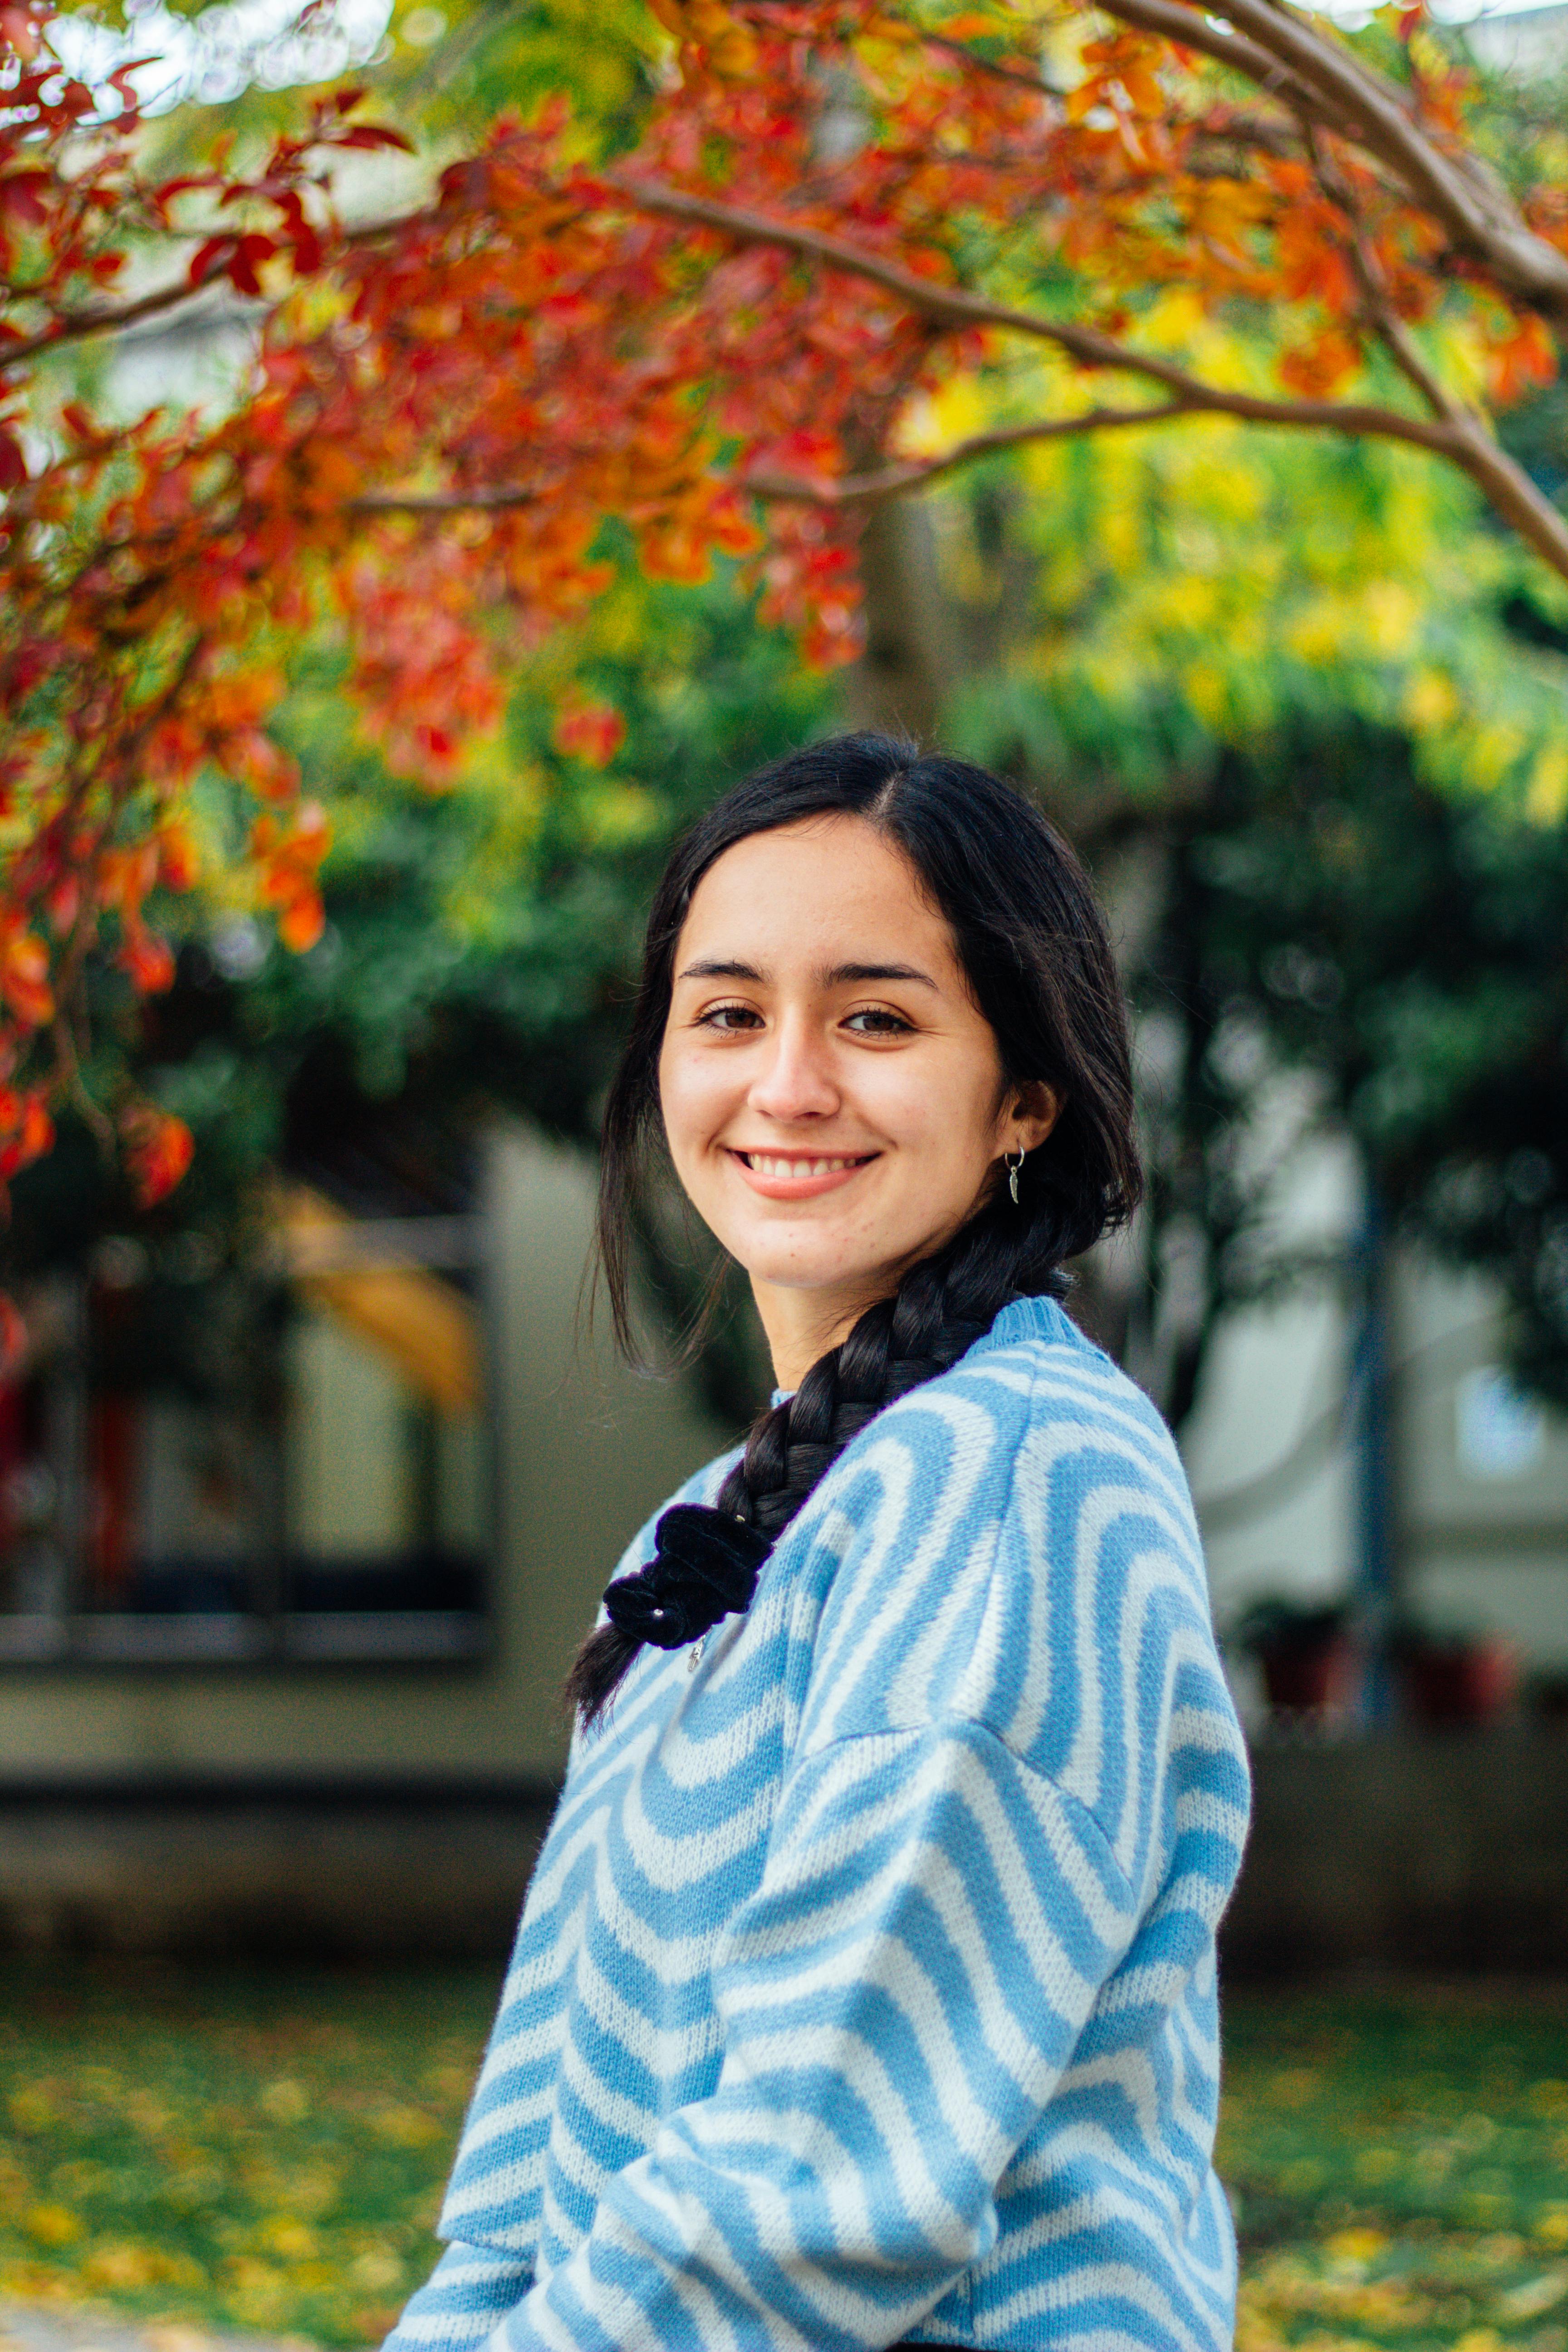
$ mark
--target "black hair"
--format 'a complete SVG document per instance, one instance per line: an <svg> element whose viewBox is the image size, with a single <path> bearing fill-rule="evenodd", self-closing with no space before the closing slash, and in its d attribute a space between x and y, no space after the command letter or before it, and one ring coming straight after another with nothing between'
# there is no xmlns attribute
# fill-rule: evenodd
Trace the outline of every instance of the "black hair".
<svg viewBox="0 0 1568 2352"><path fill-rule="evenodd" d="M895 1293L865 1310L846 1338L812 1365L794 1395L760 1415L715 1507L774 1542L846 1445L885 1405L952 1366L1013 1297L1063 1293L1063 1265L1130 1214L1141 1194L1126 1010L1100 909L1075 852L1033 802L982 768L874 733L827 739L781 759L730 790L677 844L654 897L629 1036L605 1105L597 1242L618 1343L633 1356L631 1236L651 1157L664 1142L658 1076L679 939L698 884L721 854L743 839L814 816L852 813L873 824L903 852L930 900L947 920L973 996L995 1035L1005 1084L1045 1081L1062 1105L1052 1132L1022 1163L1017 1206L999 1181L957 1234L905 1272ZM603 1624L582 1645L566 1692L589 1723L602 1712L641 1643L616 1624Z"/></svg>

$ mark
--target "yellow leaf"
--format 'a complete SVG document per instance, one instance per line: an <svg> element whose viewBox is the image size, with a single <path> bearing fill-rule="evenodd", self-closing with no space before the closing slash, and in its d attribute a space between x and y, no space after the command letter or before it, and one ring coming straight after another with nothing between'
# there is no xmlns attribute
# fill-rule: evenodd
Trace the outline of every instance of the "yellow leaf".
<svg viewBox="0 0 1568 2352"><path fill-rule="evenodd" d="M377 2137L391 2146L412 2148L426 2145L442 2136L442 2127L423 2110L410 2106L392 2106L380 2111L372 2121Z"/></svg>
<svg viewBox="0 0 1568 2352"><path fill-rule="evenodd" d="M24 2226L30 2235L44 2244L60 2246L72 2242L81 2235L82 2224L79 2217L69 2209L58 2204L40 2203L30 2208L23 2217Z"/></svg>
<svg viewBox="0 0 1568 2352"><path fill-rule="evenodd" d="M1440 671L1429 668L1417 672L1405 689L1400 713L1405 724L1417 733L1433 730L1452 721L1459 709L1458 698L1452 680Z"/></svg>
<svg viewBox="0 0 1568 2352"><path fill-rule="evenodd" d="M1542 825L1557 824L1568 812L1568 745L1555 743L1543 747L1535 759L1525 792L1525 812L1531 822ZM1560 2087L1541 2085L1536 2088Z"/></svg>
<svg viewBox="0 0 1568 2352"><path fill-rule="evenodd" d="M1346 2229L1334 2233L1325 2241L1325 2250L1333 2259L1355 2263L1370 2262L1385 2248L1389 2242L1385 2232L1364 2226Z"/></svg>

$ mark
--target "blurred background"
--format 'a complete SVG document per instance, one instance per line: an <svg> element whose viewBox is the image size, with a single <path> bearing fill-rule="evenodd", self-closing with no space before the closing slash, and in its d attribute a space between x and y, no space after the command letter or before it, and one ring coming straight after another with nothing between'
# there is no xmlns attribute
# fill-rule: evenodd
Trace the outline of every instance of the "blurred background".
<svg viewBox="0 0 1568 2352"><path fill-rule="evenodd" d="M277 730L336 817L320 941L292 956L244 905L186 913L174 980L121 1036L138 1077L196 1137L192 1171L154 1211L137 1211L80 1125L18 1181L6 1248L28 1338L0 1389L0 2284L15 2335L85 2297L177 2352L193 2326L373 2342L427 2261L437 2192L567 1739L559 1684L617 1551L649 1508L743 1426L769 1382L740 1293L691 1368L655 1381L619 1369L584 1309L597 1121L650 885L679 828L738 773L818 730L893 723L997 767L1036 791L1087 856L1110 909L1135 1016L1150 1197L1134 1227L1079 1267L1071 1308L1173 1423L1204 1525L1216 1621L1255 1759L1258 1821L1224 1943L1232 2029L1225 2159L1247 2252L1243 2346L1568 2344L1568 604L1482 514L1472 490L1407 447L1266 438L1211 419L985 464L867 523L868 646L850 668L815 673L723 564L702 582L629 580L520 675L488 762L444 797L402 780L351 721L331 643L298 653ZM290 27L261 0L224 0L194 15L67 21L87 72L156 52L146 89L173 168L222 121L266 123L296 86L357 70L420 153L354 158L344 200L366 215L415 197L475 121L558 87L605 115L632 103L647 47L630 7L349 5ZM251 348L246 302L224 289L76 362L110 414L233 383ZM1551 5L1453 30L1534 121L1562 120L1568 8ZM688 1321L712 1269L674 1207L643 1236L644 1311L656 1350ZM1552 496L1568 477L1564 394L1553 384L1509 408L1505 443ZM578 687L623 714L625 743L585 761L550 715ZM932 433L969 430L960 379Z"/></svg>

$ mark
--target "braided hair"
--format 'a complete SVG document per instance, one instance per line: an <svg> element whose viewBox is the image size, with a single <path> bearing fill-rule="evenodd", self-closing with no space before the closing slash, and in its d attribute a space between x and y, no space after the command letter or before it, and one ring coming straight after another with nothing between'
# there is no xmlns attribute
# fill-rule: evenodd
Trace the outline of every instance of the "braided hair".
<svg viewBox="0 0 1568 2352"><path fill-rule="evenodd" d="M610 1589L611 1619L585 1640L568 1678L567 1697L589 1724L601 1715L645 1639L673 1646L747 1601L759 1563L846 1446L888 1404L953 1365L1014 1297L1063 1294L1063 1265L1130 1214L1140 1194L1126 1011L1101 914L1075 853L1033 802L984 770L876 734L855 734L822 741L778 761L732 789L677 845L654 898L628 1042L605 1105L597 1236L617 1341L633 1356L630 1234L651 1153L663 1140L658 1078L678 942L698 883L724 851L750 836L826 814L855 814L879 828L907 857L923 891L946 919L974 1001L994 1033L1006 1082L1044 1081L1062 1106L1054 1128L1020 1169L1017 1202L999 1184L951 1240L905 1272L895 1293L865 1309L844 1339L814 1362L794 1394L762 1413L710 1510L676 1509L660 1523L660 1548L680 1554L710 1599L693 1613L649 1570Z"/></svg>

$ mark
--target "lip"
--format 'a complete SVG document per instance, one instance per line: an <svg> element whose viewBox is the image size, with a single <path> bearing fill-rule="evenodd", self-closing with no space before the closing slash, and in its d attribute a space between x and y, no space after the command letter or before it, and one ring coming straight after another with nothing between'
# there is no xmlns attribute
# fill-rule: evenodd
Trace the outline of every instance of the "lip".
<svg viewBox="0 0 1568 2352"><path fill-rule="evenodd" d="M810 1155L810 1160L838 1158L851 1159L853 1164L818 1174L792 1177L763 1175L748 1165L748 1157L735 1149L725 1147L738 1172L750 1190L761 1197L779 1201L804 1201L817 1198L842 1188L863 1172L880 1154L848 1155L820 1152ZM754 1156L780 1159L794 1158L798 1155L779 1152ZM803 1164L809 1164L807 1155L800 1154Z"/></svg>

